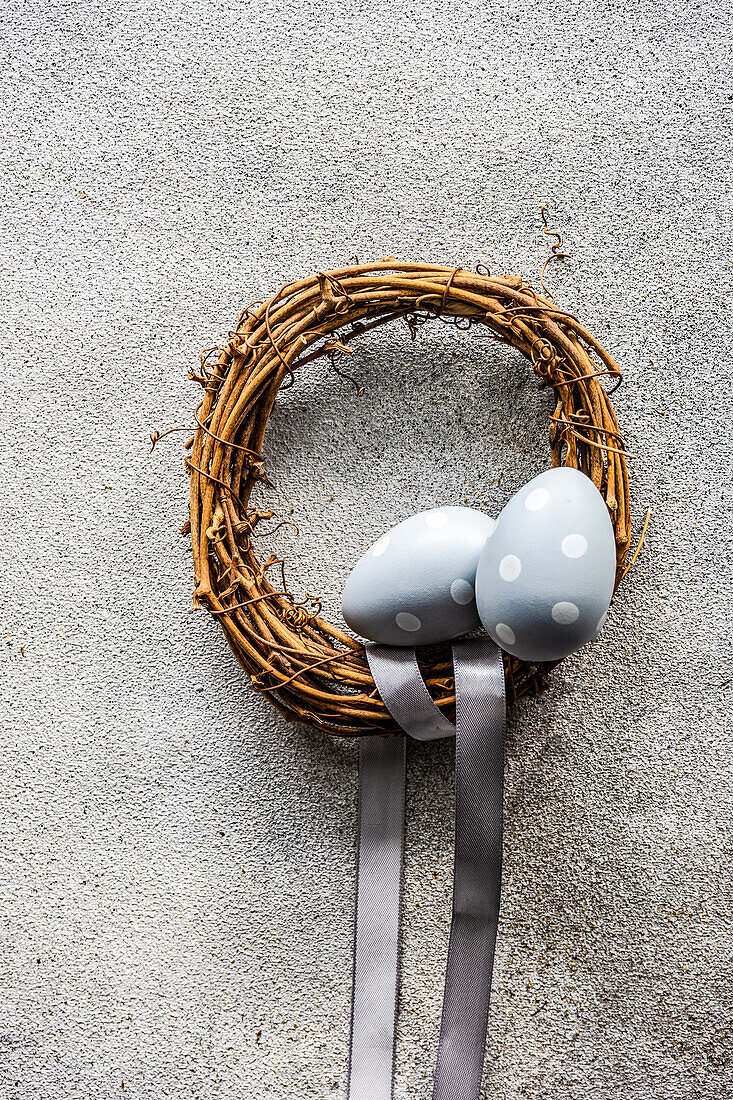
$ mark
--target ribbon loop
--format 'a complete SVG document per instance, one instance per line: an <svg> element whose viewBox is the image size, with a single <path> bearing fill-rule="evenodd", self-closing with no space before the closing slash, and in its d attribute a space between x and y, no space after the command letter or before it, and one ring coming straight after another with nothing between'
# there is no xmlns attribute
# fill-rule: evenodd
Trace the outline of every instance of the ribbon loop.
<svg viewBox="0 0 733 1100"><path fill-rule="evenodd" d="M431 740L455 735L455 727L442 713L431 698L419 669L414 649L373 644L365 646L367 659L378 691L391 715L408 735L418 740Z"/></svg>

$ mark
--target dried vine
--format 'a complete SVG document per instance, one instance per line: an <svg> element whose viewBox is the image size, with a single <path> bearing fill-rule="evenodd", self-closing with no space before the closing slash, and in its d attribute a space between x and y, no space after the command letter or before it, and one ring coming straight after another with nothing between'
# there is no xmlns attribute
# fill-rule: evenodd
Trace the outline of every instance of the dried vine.
<svg viewBox="0 0 733 1100"><path fill-rule="evenodd" d="M487 271L397 262L391 259L316 274L285 286L267 301L245 308L225 346L202 352L200 373L191 374L204 388L190 459L190 525L196 580L194 601L217 617L232 649L257 690L264 692L284 716L331 733L352 735L396 730L376 691L361 644L345 631L321 618L319 603L307 594L298 602L287 590L282 560L273 555L260 564L255 547L259 523L281 520L271 511L251 507L251 493L258 481L268 485L262 455L265 431L278 391L294 381L295 373L317 357L351 353L350 342L371 328L403 318L414 335L418 326L437 317L461 327L483 326L493 337L521 351L543 384L553 387L557 402L550 418L550 449L553 466L564 463L582 469L603 493L615 528L619 583L629 547L629 493L625 446L603 377L621 378L618 365L576 318L533 290L522 278L493 276ZM421 659L428 687L439 706L450 712L454 702L450 651L438 647L423 651ZM540 691L547 669L504 655L507 693L511 701Z"/></svg>

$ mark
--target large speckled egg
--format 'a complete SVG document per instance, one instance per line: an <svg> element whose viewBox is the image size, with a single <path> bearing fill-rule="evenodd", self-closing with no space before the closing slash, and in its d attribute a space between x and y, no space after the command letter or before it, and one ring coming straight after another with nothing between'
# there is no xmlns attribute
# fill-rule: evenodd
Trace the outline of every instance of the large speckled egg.
<svg viewBox="0 0 733 1100"><path fill-rule="evenodd" d="M342 599L342 610L345 621L357 635L382 644L401 646L427 645L452 639L480 627L474 596L475 577L480 554L496 522L478 510L459 507L442 507L411 516L382 536L360 559L347 580Z"/></svg>
<svg viewBox="0 0 733 1100"><path fill-rule="evenodd" d="M561 659L595 638L603 625L614 589L616 561L614 532L605 501L588 477L573 468L561 467L544 472L525 485L505 506L482 552L476 576L476 596L479 615L487 632L507 653L532 662L547 662Z"/></svg>

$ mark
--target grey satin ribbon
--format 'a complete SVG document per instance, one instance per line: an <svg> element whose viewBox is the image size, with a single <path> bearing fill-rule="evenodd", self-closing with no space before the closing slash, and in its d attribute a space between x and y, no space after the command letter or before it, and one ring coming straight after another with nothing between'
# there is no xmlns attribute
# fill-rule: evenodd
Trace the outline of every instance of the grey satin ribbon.
<svg viewBox="0 0 733 1100"><path fill-rule="evenodd" d="M501 874L503 805L503 749L505 725L505 693L503 663L499 649L492 643L481 641L454 646L456 697L456 787L453 907L440 1035L432 1100L478 1100L484 1063L491 981L498 922Z"/></svg>
<svg viewBox="0 0 733 1100"><path fill-rule="evenodd" d="M371 644L366 647L367 659L380 696L395 720L408 735L419 740L429 740L454 736L456 732L455 726L445 717L432 700L418 667L414 649Z"/></svg>
<svg viewBox="0 0 733 1100"><path fill-rule="evenodd" d="M348 1094L350 1100L390 1100L392 1091L398 980L401 887L404 839L405 757L406 743L404 737L379 737L370 735L360 738L356 913Z"/></svg>
<svg viewBox="0 0 733 1100"><path fill-rule="evenodd" d="M367 647L367 656L378 691L393 717L410 736L424 740L456 734L456 814L453 909L433 1100L478 1100L484 1061L491 979L498 918L501 866L505 706L503 665L500 652L492 642L475 640L456 643L453 648L456 691L456 728L436 708L422 679L413 650L372 645ZM392 1098L400 921L400 896L404 840L405 741L401 738L362 737L360 749L360 796L355 951L348 1095L350 1100L388 1100Z"/></svg>

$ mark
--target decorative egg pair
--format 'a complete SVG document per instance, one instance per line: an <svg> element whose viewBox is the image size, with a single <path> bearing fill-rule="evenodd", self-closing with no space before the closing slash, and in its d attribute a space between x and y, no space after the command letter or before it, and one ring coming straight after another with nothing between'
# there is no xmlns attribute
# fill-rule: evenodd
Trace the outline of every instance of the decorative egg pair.
<svg viewBox="0 0 733 1100"><path fill-rule="evenodd" d="M504 651L530 662L557 661L591 641L601 631L614 589L616 562L614 532L605 502L589 478L571 467L559 467L538 475L515 494L495 520L475 509L456 507L437 508L410 517L381 537L362 557L348 577L341 606L346 623L360 636L384 644L400 646L428 645L449 640L482 627Z"/></svg>

